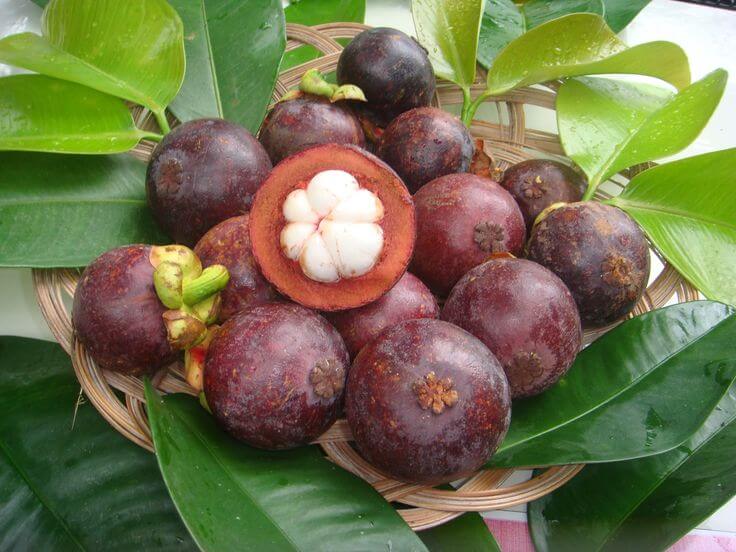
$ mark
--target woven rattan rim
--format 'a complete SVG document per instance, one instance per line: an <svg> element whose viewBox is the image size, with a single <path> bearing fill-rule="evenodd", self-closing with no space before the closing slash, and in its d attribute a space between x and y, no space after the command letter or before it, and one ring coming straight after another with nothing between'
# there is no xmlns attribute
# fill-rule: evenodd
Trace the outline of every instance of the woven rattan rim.
<svg viewBox="0 0 736 552"><path fill-rule="evenodd" d="M582 469L583 465L571 465L548 468L525 482L504 486L505 481L514 473L513 469L482 470L454 490L443 490L400 482L390 479L363 460L350 445L350 431L344 420L340 420L317 441L332 461L369 482L389 501L410 507L399 509L399 513L414 530L422 530L444 523L468 511L481 511L505 508L532 501L551 492L565 483ZM76 375L87 398L112 426L130 440L149 450L153 450L144 404L142 381L137 378L100 370L73 336L70 305L80 272L72 269L33 270L34 284L40 308L55 338L71 356ZM498 110L499 123L475 121L471 128L473 136L484 140L486 150L501 169L525 159L543 156L557 156L563 153L557 135L525 128L524 104L554 110L554 91L526 87L493 99ZM282 72L274 90L274 101L297 84L304 71L312 67L327 72L335 70L341 46L336 39L352 37L368 27L360 24L334 23L310 27L287 24L287 51L308 44L320 50L325 56ZM662 306L671 300L682 302L698 299L698 292L663 260L664 268L648 288L631 315L636 315ZM161 392L194 393L184 380L181 366L178 362L155 376L154 382ZM440 83L433 103L441 108L462 103L461 89L449 83ZM645 168L640 166L617 176L607 186L622 186L629 177ZM153 144L143 143L132 154L147 161ZM139 111L135 113L138 124L150 124L150 113ZM586 344L604 333L609 327L585 333ZM472 91L476 96L483 88L480 79ZM598 197L606 197L605 193L599 192Z"/></svg>

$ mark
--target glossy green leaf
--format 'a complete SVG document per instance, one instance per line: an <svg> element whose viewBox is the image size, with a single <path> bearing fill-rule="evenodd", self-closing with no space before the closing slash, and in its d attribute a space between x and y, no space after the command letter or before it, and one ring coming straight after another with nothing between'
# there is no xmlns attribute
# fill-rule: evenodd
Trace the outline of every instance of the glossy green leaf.
<svg viewBox="0 0 736 552"><path fill-rule="evenodd" d="M179 395L159 396L148 383L146 389L147 409L160 468L175 504L196 542L205 550L426 550L422 543L391 506L371 486L325 459L316 445L290 451L274 452L255 449L235 441L216 426L212 417L191 397Z"/></svg>
<svg viewBox="0 0 736 552"><path fill-rule="evenodd" d="M708 298L736 305L736 183L736 148L692 157L658 166L641 173L632 179L620 196L611 199L609 203L623 209L641 225L649 238L670 263Z"/></svg>
<svg viewBox="0 0 736 552"><path fill-rule="evenodd" d="M80 390L69 358L56 343L2 336L0 342L0 515L0 549L49 551L64 550L156 550L187 551L196 549L174 508L156 466L154 456L125 439L110 426L88 402L76 406Z"/></svg>
<svg viewBox="0 0 736 552"><path fill-rule="evenodd" d="M81 85L40 75L16 75L0 79L0 150L15 150L94 154L123 152L132 148L143 138L157 135L142 131L135 126L129 110L122 100Z"/></svg>
<svg viewBox="0 0 736 552"><path fill-rule="evenodd" d="M565 77L596 74L637 74L651 76L668 82L680 90L690 83L689 64L684 51L674 43L661 41L647 43L628 48L611 30L600 16L592 14L572 14L545 23L531 30L515 40L499 53L489 70L487 79L488 93L495 96L512 89Z"/></svg>
<svg viewBox="0 0 736 552"><path fill-rule="evenodd" d="M464 552L501 552L500 548L480 514L474 512L470 512L437 527L419 532L419 536L430 552L454 552L460 550Z"/></svg>
<svg viewBox="0 0 736 552"><path fill-rule="evenodd" d="M477 50L481 19L483 12L483 0L412 0L412 12L417 36L419 41L427 50L437 76L453 82L466 89L471 86L475 78Z"/></svg>
<svg viewBox="0 0 736 552"><path fill-rule="evenodd" d="M675 305L650 312L629 320L608 332L582 351L569 371L557 384L539 396L514 403L510 429L498 452L490 462L496 466L543 466L559 464L609 462L649 456L675 448L691 436L703 423L726 392L736 374L736 314L732 308L720 303L702 301Z"/></svg>
<svg viewBox="0 0 736 552"><path fill-rule="evenodd" d="M287 23L295 23L310 26L333 22L352 22L363 23L365 16L365 0L301 0L291 3L284 11ZM284 53L280 69L282 71L320 57L322 52L311 46L302 46ZM344 46L350 40L338 39Z"/></svg>
<svg viewBox="0 0 736 552"><path fill-rule="evenodd" d="M612 30L617 33L624 29L639 13L639 12L649 4L651 0L604 0L605 8L605 18L607 23Z"/></svg>
<svg viewBox="0 0 736 552"><path fill-rule="evenodd" d="M171 105L171 111L182 121L205 117L221 117L245 127L254 133L258 130L269 103L285 46L285 28L283 11L280 0L251 0L247 2L228 0L170 0L184 23L184 40L187 57L187 73L180 92Z"/></svg>
<svg viewBox="0 0 736 552"><path fill-rule="evenodd" d="M533 28L553 19L573 13L594 13L603 16L605 11L603 0L531 0L517 6L512 0L487 0L482 18L477 56L479 61L485 68L489 68L492 62L501 50L513 40Z"/></svg>
<svg viewBox="0 0 736 552"><path fill-rule="evenodd" d="M657 87L602 78L585 78L568 80L559 88L556 105L559 135L566 154L580 166L588 177L590 185L585 196L591 197L597 185L619 171L639 163L658 159L679 152L695 140L707 123L722 97L728 74L723 70L717 70L675 94Z"/></svg>
<svg viewBox="0 0 736 552"><path fill-rule="evenodd" d="M42 20L42 36L31 33L12 35L0 41L0 61L47 75L79 83L145 106L160 115L179 90L185 71L185 65L181 19L165 0L52 0L44 10Z"/></svg>
<svg viewBox="0 0 736 552"><path fill-rule="evenodd" d="M144 187L146 164L127 155L91 156L12 152L2 152L0 158L0 266L49 267L82 267L103 252L116 246L133 243L164 243L168 240L156 229L146 203Z"/></svg>
<svg viewBox="0 0 736 552"><path fill-rule="evenodd" d="M702 427L686 442L674 450L660 455L632 461L588 466L570 482L558 490L530 504L528 511L530 529L537 551L596 550L612 551L647 550L665 550L736 495L736 465L734 461L736 446L736 386L732 386Z"/></svg>

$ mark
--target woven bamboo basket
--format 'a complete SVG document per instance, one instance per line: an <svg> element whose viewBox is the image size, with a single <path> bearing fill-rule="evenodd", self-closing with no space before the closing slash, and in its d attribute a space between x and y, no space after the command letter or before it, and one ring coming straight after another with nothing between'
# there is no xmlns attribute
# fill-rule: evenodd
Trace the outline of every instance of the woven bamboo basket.
<svg viewBox="0 0 736 552"><path fill-rule="evenodd" d="M520 483L506 484L516 469L481 470L452 490L444 490L396 481L379 472L359 456L350 444L351 434L345 420L340 420L316 441L330 460L369 482L390 502L400 505L399 513L414 530L422 530L444 523L468 511L483 511L506 508L532 501L551 492L571 479L582 469L583 465L566 465L549 468ZM68 269L34 270L33 278L39 304L50 329L60 344L71 356L74 368L84 394L114 428L136 444L153 452L153 447L145 409L142 381L137 378L101 370L75 339L71 321L70 307L80 271ZM525 88L491 99L497 109L498 123L475 120L470 128L474 137L482 139L486 150L501 170L523 160L537 157L560 158L563 152L557 135L526 128L524 105L554 110L554 85L547 89ZM368 27L358 24L335 23L316 26L287 25L287 51L306 44L316 47L324 56L281 73L274 92L274 101L299 83L300 77L307 69L316 68L326 73L335 70L341 47L336 38L351 38ZM660 258L663 268L649 286L631 316L660 307L669 302L680 302L698 299L698 292L690 285L653 250L653 254ZM184 381L182 364L176 363L154 376L154 384L164 393L195 393ZM441 108L462 103L461 90L451 83L439 82L434 103ZM642 165L618 175L606 184L610 194L624 186L627 179L647 167ZM147 161L154 144L143 143L131 153ZM150 114L144 110L133 110L139 126L153 125ZM588 343L613 326L586 333L584 342ZM480 78L473 88L473 97L484 89ZM602 190L597 197L609 197Z"/></svg>

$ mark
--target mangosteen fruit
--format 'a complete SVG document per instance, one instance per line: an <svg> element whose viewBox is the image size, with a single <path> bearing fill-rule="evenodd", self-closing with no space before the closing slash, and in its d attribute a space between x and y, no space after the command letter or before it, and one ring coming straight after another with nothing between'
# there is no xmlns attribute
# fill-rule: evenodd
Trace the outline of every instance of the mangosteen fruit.
<svg viewBox="0 0 736 552"><path fill-rule="evenodd" d="M650 267L649 249L646 238L636 222L620 209L599 203L586 201L565 205L550 211L534 227L528 245L528 258L550 269L566 284L575 299L584 327L598 327L611 323L628 314L639 300L648 282Z"/></svg>
<svg viewBox="0 0 736 552"><path fill-rule="evenodd" d="M146 183L147 199L155 220L161 229L177 242L191 247L214 225L228 218L243 214L249 210L254 194L271 170L272 165L268 155L261 145L246 129L221 119L198 119L181 124L164 137L154 150L147 170Z"/></svg>
<svg viewBox="0 0 736 552"><path fill-rule="evenodd" d="M405 320L424 318L439 318L439 309L436 299L428 288L415 276L407 271L390 291L377 300L358 308L330 313L325 316L333 324L343 338L352 358L369 342L374 339L385 330Z"/></svg>
<svg viewBox="0 0 736 552"><path fill-rule="evenodd" d="M514 399L539 394L560 379L572 364L581 346L582 332L579 315L571 294L562 281L550 271L540 265L524 259L500 258L491 260L472 269L455 285L443 308L442 319L462 327L479 339L491 350L503 367Z"/></svg>
<svg viewBox="0 0 736 552"><path fill-rule="evenodd" d="M531 159L516 164L505 170L501 184L516 200L524 217L527 229L531 230L533 224L538 215L546 208L556 203L570 203L580 201L587 186L587 181L584 176L568 166L556 161L543 159Z"/></svg>
<svg viewBox="0 0 736 552"><path fill-rule="evenodd" d="M433 107L423 107L407 111L392 121L381 137L378 155L399 174L413 194L429 181L448 174L465 172L469 170L474 151L473 141L467 129L456 116Z"/></svg>
<svg viewBox="0 0 736 552"><path fill-rule="evenodd" d="M309 443L328 429L336 419L340 411L349 363L348 353L339 334L323 317L308 309L289 303L267 303L248 308L228 320L217 332L208 349L204 373L204 391L207 403L218 424L234 437L255 447L272 450L292 448Z"/></svg>
<svg viewBox="0 0 736 552"><path fill-rule="evenodd" d="M510 194L499 185L490 179L467 173L445 175L432 181L420 189L414 196L417 220L417 236L415 251L410 270L422 280L436 294L443 297L447 295L458 280L469 270L496 255L507 252L517 256L522 252L525 240L525 227L523 218L518 206Z"/></svg>
<svg viewBox="0 0 736 552"><path fill-rule="evenodd" d="M361 147L367 146L360 121L346 103L346 99L364 99L362 92L356 87L349 85L339 87L326 82L317 70L310 70L305 73L302 79L299 91L293 91L289 93L271 109L264 121L259 134L259 139L274 164L295 153L311 146L328 143L351 144Z"/></svg>
<svg viewBox="0 0 736 552"><path fill-rule="evenodd" d="M376 300L393 287L405 271L412 254L415 234L414 208L411 196L399 177L382 161L357 147L348 145L326 144L299 152L282 161L273 171L256 194L249 222L253 253L264 276L284 295L305 306L325 311L354 308Z"/></svg>
<svg viewBox="0 0 736 552"><path fill-rule="evenodd" d="M271 301L276 298L276 293L260 272L252 252L249 231L249 217L247 214L228 219L218 224L207 232L199 241L193 250L205 267L212 265L224 265L230 274L229 282L220 294L221 306L218 321L223 322L244 308L251 305Z"/></svg>
<svg viewBox="0 0 736 552"><path fill-rule="evenodd" d="M491 457L506 433L510 419L510 398L507 380L499 362L479 340L456 326L439 320L420 319L403 322L387 330L363 348L353 363L348 378L346 394L346 416L360 454L373 465L396 479L430 485L451 481L475 472Z"/></svg>
<svg viewBox="0 0 736 552"><path fill-rule="evenodd" d="M215 320L219 307L219 290L227 284L228 272L222 265L214 265L203 272L200 262L191 250L182 246L129 245L111 250L98 257L84 271L75 292L72 319L76 337L99 366L104 369L132 375L151 373L175 360L178 350L190 348L206 338L207 326Z"/></svg>
<svg viewBox="0 0 736 552"><path fill-rule="evenodd" d="M377 127L383 128L393 119L402 113L414 108L429 105L435 93L436 82L432 66L425 49L415 40L404 33L395 29L378 27L361 32L341 52L337 67L337 82L341 85L350 83L360 88L365 95L368 103L355 105L361 115Z"/></svg>

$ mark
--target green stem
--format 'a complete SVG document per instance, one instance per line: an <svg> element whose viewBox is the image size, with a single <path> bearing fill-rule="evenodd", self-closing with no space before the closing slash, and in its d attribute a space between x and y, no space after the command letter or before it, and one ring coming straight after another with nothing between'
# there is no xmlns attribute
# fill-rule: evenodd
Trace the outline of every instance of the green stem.
<svg viewBox="0 0 736 552"><path fill-rule="evenodd" d="M152 111L156 119L158 124L164 135L168 134L171 130L166 117L165 110L160 110Z"/></svg>
<svg viewBox="0 0 736 552"><path fill-rule="evenodd" d="M143 139L147 139L158 143L162 141L163 137L163 135L157 133L145 131L141 131L141 138Z"/></svg>
<svg viewBox="0 0 736 552"><path fill-rule="evenodd" d="M582 198L582 201L587 201L592 200L596 190L600 183L600 179L597 176L592 178L589 182L588 186Z"/></svg>
<svg viewBox="0 0 736 552"><path fill-rule="evenodd" d="M466 127L469 127L473 117L468 117L469 108L472 103L472 99L469 87L462 87L463 98L463 102L461 112L461 119L463 123Z"/></svg>
<svg viewBox="0 0 736 552"><path fill-rule="evenodd" d="M461 119L468 128L472 122L479 107L490 95L488 90L483 91L475 100L471 101L470 90L463 89L463 95L464 97L462 115Z"/></svg>
<svg viewBox="0 0 736 552"><path fill-rule="evenodd" d="M193 306L223 289L227 284L229 280L229 273L226 267L222 265L213 265L204 269L202 273L195 279L188 281L185 278L183 286L183 300L186 305Z"/></svg>

